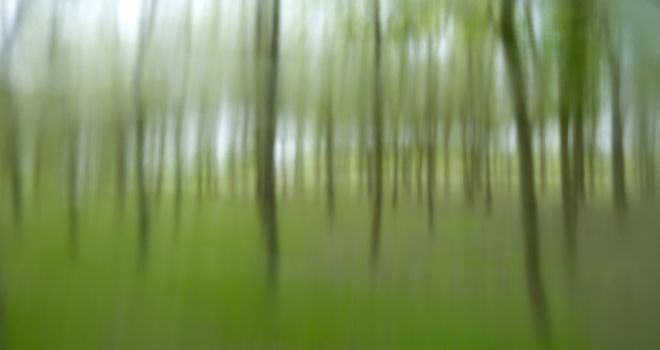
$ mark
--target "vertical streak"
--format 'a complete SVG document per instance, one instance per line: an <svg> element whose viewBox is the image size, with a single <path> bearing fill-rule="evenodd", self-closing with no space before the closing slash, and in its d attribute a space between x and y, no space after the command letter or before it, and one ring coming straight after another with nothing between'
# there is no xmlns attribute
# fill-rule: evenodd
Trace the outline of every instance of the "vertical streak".
<svg viewBox="0 0 660 350"><path fill-rule="evenodd" d="M380 0L373 0L374 60L373 85L373 114L374 152L374 187L371 250L372 268L376 267L378 259L381 234L382 196L382 189L383 145L382 134L383 130L382 119L382 100L381 53L381 45Z"/></svg>

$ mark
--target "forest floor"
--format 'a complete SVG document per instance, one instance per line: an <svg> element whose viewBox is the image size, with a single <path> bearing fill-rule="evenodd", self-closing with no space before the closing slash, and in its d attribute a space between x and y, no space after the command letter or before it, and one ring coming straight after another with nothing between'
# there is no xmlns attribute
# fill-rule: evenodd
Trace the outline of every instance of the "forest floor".
<svg viewBox="0 0 660 350"><path fill-rule="evenodd" d="M539 347L534 338L524 276L522 237L516 200L496 197L492 214L487 216L481 207L470 211L458 200L450 205L439 200L434 234L427 229L426 208L415 200L402 200L395 210L386 202L379 265L372 270L369 257L369 204L366 199L340 195L335 222L329 224L321 195L310 195L305 198L286 198L280 203L281 269L276 293L267 292L264 249L254 202L237 200L203 201L187 197L179 229L173 223L172 204L166 201L154 209L146 269L138 268L135 211L128 205L123 216L118 215L111 197L82 203L80 207L79 239L75 253L70 252L66 207L58 202L40 202L38 207L27 211L20 232L12 232L8 213L2 214L2 293L4 300L4 342L7 349L533 349ZM569 283L564 262L560 209L556 200L545 198L541 203L543 281L549 298L553 349L660 349L660 265L658 259L660 217L656 205L640 205L631 209L627 223L617 224L609 203L591 202L581 214L578 269L574 283Z"/></svg>

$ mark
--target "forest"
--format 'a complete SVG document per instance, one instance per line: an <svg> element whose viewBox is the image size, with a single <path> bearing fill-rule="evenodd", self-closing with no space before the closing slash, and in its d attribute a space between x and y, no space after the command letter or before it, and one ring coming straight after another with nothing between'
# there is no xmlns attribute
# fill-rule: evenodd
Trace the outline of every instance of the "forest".
<svg viewBox="0 0 660 350"><path fill-rule="evenodd" d="M0 0L0 349L660 349L660 205L657 194L660 104L660 0Z"/></svg>

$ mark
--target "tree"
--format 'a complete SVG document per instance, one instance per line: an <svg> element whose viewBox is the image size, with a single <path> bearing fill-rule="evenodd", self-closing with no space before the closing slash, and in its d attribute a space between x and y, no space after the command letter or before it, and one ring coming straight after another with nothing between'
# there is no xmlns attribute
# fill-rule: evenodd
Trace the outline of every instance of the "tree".
<svg viewBox="0 0 660 350"><path fill-rule="evenodd" d="M13 53L22 28L27 11L31 2L27 0L19 1L12 20L2 33L3 39L3 48L0 58L0 101L4 107L2 112L5 132L6 151L6 155L8 162L13 212L15 221L20 222L23 206L23 195L22 190L23 184L21 160L20 162L21 149L20 144L18 118L13 94L11 77L13 62Z"/></svg>
<svg viewBox="0 0 660 350"><path fill-rule="evenodd" d="M146 52L149 40L152 34L154 23L157 4L158 0L150 0L148 9L143 14L140 25L140 31L135 68L133 77L136 136L136 151L135 158L137 194L139 231L139 242L138 240L140 266L144 269L146 262L149 235L150 215L147 194L146 176L145 167L145 142L147 123L147 114L143 94L143 78ZM142 4L146 6L146 0Z"/></svg>
<svg viewBox="0 0 660 350"><path fill-rule="evenodd" d="M611 111L612 115L611 124L611 131L612 147L611 154L612 184L613 198L616 215L620 219L624 218L627 210L627 201L625 183L625 165L623 145L623 126L621 100L621 65L618 44L620 40L617 35L612 32L612 28L608 27L607 56L610 70L611 88Z"/></svg>
<svg viewBox="0 0 660 350"><path fill-rule="evenodd" d="M192 13L189 7L185 14L182 33L183 37L180 43L183 55L181 85L181 89L176 106L174 125L174 227L175 233L178 232L181 220L183 201L183 189L184 171L183 146L184 142L183 127L183 122L185 115L189 98L188 94L190 77L190 58L192 35L191 17Z"/></svg>
<svg viewBox="0 0 660 350"><path fill-rule="evenodd" d="M527 285L536 329L542 341L546 342L549 336L548 315L546 300L541 274L539 250L538 218L534 182L533 145L531 141L531 131L528 116L526 91L524 74L522 68L521 58L514 26L514 0L503 0L501 11L501 32L506 66L511 87L511 93L514 109L519 167L520 191L520 202L522 210L523 227L525 247L525 261Z"/></svg>
<svg viewBox="0 0 660 350"><path fill-rule="evenodd" d="M335 128L333 102L334 83L333 78L334 73L333 68L333 60L331 57L328 66L327 88L323 111L324 117L325 141L324 150L325 152L326 188L327 208L329 220L332 226L334 221L335 211L335 189L334 168ZM328 54L332 57L332 52Z"/></svg>
<svg viewBox="0 0 660 350"><path fill-rule="evenodd" d="M382 54L381 49L382 41L381 37L380 10L380 0L373 0L372 6L374 45L373 70L372 124L373 132L374 158L373 162L374 166L373 174L374 182L371 233L371 253L372 267L375 268L377 264L380 249L383 183L383 121L382 98Z"/></svg>
<svg viewBox="0 0 660 350"><path fill-rule="evenodd" d="M437 78L436 73L436 65L434 61L434 52L435 48L432 36L429 36L427 64L428 68L426 93L427 91L426 102L426 134L427 178L426 177L427 187L428 222L430 234L433 234L435 227L435 196L436 174L436 167L437 131L437 108L436 101L437 95L436 82Z"/></svg>
<svg viewBox="0 0 660 350"><path fill-rule="evenodd" d="M266 84L264 85L265 107L262 115L258 115L257 143L258 151L257 155L258 199L264 236L266 245L268 280L271 291L276 287L279 269L279 246L277 220L276 186L275 167L275 151L277 116L277 90L279 69L280 33L280 0L272 0L272 17L270 21L270 39L266 58ZM260 9L263 5L263 1L258 4ZM258 55L263 51L259 50Z"/></svg>

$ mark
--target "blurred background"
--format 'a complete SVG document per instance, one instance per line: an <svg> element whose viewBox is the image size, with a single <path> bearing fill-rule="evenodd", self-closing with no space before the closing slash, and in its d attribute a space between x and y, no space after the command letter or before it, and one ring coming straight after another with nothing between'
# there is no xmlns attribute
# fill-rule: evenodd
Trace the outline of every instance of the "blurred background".
<svg viewBox="0 0 660 350"><path fill-rule="evenodd" d="M658 349L660 316L660 209L656 194L660 76L660 1L649 0L0 0L0 349Z"/></svg>

